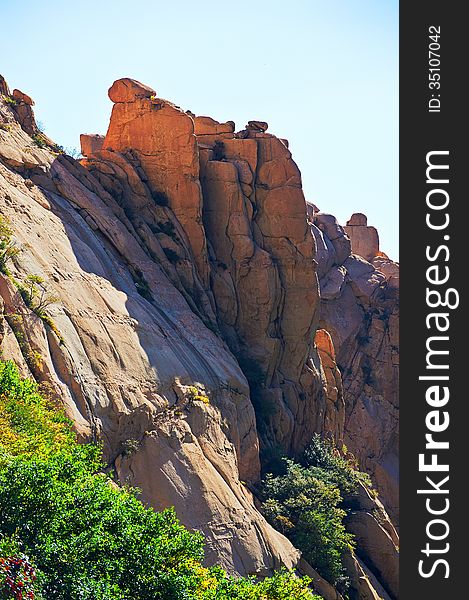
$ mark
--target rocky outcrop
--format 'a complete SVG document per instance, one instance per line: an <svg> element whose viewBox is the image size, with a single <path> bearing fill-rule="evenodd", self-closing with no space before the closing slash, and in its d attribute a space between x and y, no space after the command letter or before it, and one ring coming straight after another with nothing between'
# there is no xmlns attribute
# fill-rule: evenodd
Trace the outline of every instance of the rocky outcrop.
<svg viewBox="0 0 469 600"><path fill-rule="evenodd" d="M81 134L80 137L81 154L86 157L98 152L102 149L105 137L101 135L97 134Z"/></svg>
<svg viewBox="0 0 469 600"><path fill-rule="evenodd" d="M233 122L220 123L208 117L191 116L168 101L156 98L156 92L134 81L125 79L115 83L108 94L115 103L108 131L101 149L86 153L84 164L122 208L149 252L163 267L170 280L184 295L189 304L211 328L218 328L247 375L262 427L264 447L280 445L288 452L300 452L309 441L313 431L323 431L326 408L325 389L326 385L313 339L318 320L318 289L314 263L314 242L305 219L305 204L299 171L283 141L265 132L268 123L251 120L244 131L235 134ZM331 415L339 430L343 414Z"/></svg>
<svg viewBox="0 0 469 600"><path fill-rule="evenodd" d="M155 203L169 206L181 225L185 233L203 284L208 285L208 266L205 235L202 220L202 198L199 180L199 161L193 120L190 116L169 101L158 98L152 89L131 79L122 79L115 82L109 91L109 96L114 105L108 130L103 145L105 151L130 155L135 167L139 169Z"/></svg>
<svg viewBox="0 0 469 600"><path fill-rule="evenodd" d="M372 261L379 251L379 237L376 228L367 225L367 216L361 213L354 213L350 219L344 229L351 241L351 248L353 253L362 257L368 261Z"/></svg>
<svg viewBox="0 0 469 600"><path fill-rule="evenodd" d="M210 247L213 251L212 286L220 328L224 338L246 372L262 426L263 445L279 445L289 452L299 452L309 441L313 431L323 431L326 407L326 402L318 355L313 340L318 321L319 298L315 272L313 239L305 221L305 206L300 173L283 141L264 132L268 124L255 121L244 132L198 137L204 205L204 223Z"/></svg>
<svg viewBox="0 0 469 600"><path fill-rule="evenodd" d="M302 561L297 550L260 515L251 492L261 473L260 451L281 448L292 457L300 453L316 431L346 443L373 476L390 507L393 481L386 460L394 451L391 376L386 355L397 277L396 266L380 252L369 262L351 253L351 240L333 217L310 209L308 222L300 174L285 141L267 132L268 123L255 120L236 133L233 121L220 122L184 111L135 80L124 78L114 83L108 94L114 104L107 135L83 134L80 139L84 158L78 163L42 135L38 138L29 97L19 92L0 104L0 213L10 220L20 252L10 267L11 277L0 275L0 348L51 391L64 405L81 439L102 439L107 459L121 480L141 488L143 499L156 508L173 505L184 524L203 531L208 542L207 561L220 563L232 573L265 574L283 564L313 575L325 600L339 600L342 596ZM384 517L373 507L358 507L349 523L363 542L363 555L350 555L350 568L359 598L385 598L393 595L394 556L386 526L366 538L368 512L382 526ZM45 321L32 306L26 306L18 288L30 273L42 277L45 293L56 296ZM19 105L29 107L32 124L17 111ZM369 366L376 371L376 382L365 376ZM0 78L2 95L11 97L6 83ZM383 439L388 441L390 455L383 452ZM366 443L375 457L366 456Z"/></svg>
<svg viewBox="0 0 469 600"><path fill-rule="evenodd" d="M399 345L398 330L399 266L378 249L376 229L367 226L366 215L354 214L344 229L339 225L334 217L312 210L310 214L311 228L316 241L321 294L321 314L320 325L330 333L336 353L338 366L341 373L345 407L345 422L344 441L348 448L357 458L361 467L369 472L391 517L397 526L398 520L398 419L399 410L398 387ZM363 255L355 254L353 249L362 251Z"/></svg>
<svg viewBox="0 0 469 600"><path fill-rule="evenodd" d="M346 521L347 529L354 534L357 545L357 556L352 556L348 559L355 563L354 568L349 564L349 572L352 576L352 590L359 599L364 592L363 587L364 583L362 573L369 576L365 577L380 597L397 599L399 592L399 539L396 531L379 499L375 498L365 486L360 485L356 496L349 500L352 505L352 510ZM385 594L380 593L380 588L384 588ZM370 597L365 593L364 597ZM355 573L355 584L353 581ZM378 586L375 581L379 582Z"/></svg>
<svg viewBox="0 0 469 600"><path fill-rule="evenodd" d="M9 219L21 252L10 267L13 277L21 283L29 273L43 277L48 290L59 299L48 311L56 329L52 329L26 307L15 286L3 275L0 288L4 309L2 345L26 368L31 368L37 378L53 387L61 398L81 437L104 440L106 455L122 479L142 488L143 497L158 506L175 504L183 508L184 522L205 532L209 541L209 558L215 558L232 572L266 572L283 564L294 566L299 554L283 536L270 527L255 508L253 498L244 484L259 478L258 440L247 380L222 340L204 325L147 250L144 243L115 200L90 173L72 159L35 146L16 121L8 105L1 104L2 115L8 115L9 130L0 129L0 210L3 217ZM209 403L183 401L180 390L193 385L203 389ZM22 350L10 334L14 327L25 344Z"/></svg>

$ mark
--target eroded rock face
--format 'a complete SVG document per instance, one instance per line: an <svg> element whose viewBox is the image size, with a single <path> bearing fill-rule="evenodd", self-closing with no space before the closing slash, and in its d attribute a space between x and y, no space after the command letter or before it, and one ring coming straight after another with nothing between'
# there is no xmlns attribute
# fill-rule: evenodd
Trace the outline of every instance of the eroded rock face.
<svg viewBox="0 0 469 600"><path fill-rule="evenodd" d="M104 142L104 136L97 134L81 134L80 137L81 152L83 156L87 157L92 155L101 150Z"/></svg>
<svg viewBox="0 0 469 600"><path fill-rule="evenodd" d="M351 248L353 253L362 257L368 261L372 261L379 251L379 237L376 228L367 225L367 217L361 213L354 213L350 219L344 229L351 242Z"/></svg>
<svg viewBox="0 0 469 600"><path fill-rule="evenodd" d="M113 109L109 126L103 145L104 150L119 153L125 155L130 153L131 159L137 169L141 167L154 203L169 206L183 228L188 239L199 274L205 286L208 284L208 266L205 235L202 220L202 198L199 177L199 161L193 119L179 108L170 102L156 97L154 90L134 80L124 79L115 82L109 91L109 97L115 103Z"/></svg>
<svg viewBox="0 0 469 600"><path fill-rule="evenodd" d="M383 349L397 320L394 292L399 277L394 263L378 252L370 263L351 253L350 240L333 216L310 209L308 221L299 171L285 141L270 134L264 121L252 121L238 133L232 120L221 124L209 117L198 117L157 96L153 89L127 77L114 83L108 94L114 103L107 136L82 135L83 161L52 152L46 137L42 149L33 141L15 109L0 100L0 212L9 219L22 251L10 270L20 282L29 273L40 274L59 301L49 309L58 331L50 329L27 308L9 279L0 276L0 295L4 316L0 321L0 347L17 361L22 371L49 385L72 418L81 439L103 439L106 455L121 480L142 488L143 498L157 508L174 505L182 522L205 533L208 545L207 561L219 563L232 573L266 573L282 565L297 566L300 553L261 517L249 489L260 477L259 449L280 446L292 456L300 452L315 432L331 435L340 444L344 440L374 477L390 507L394 482L387 458L395 456L393 412L389 384L395 374ZM357 516L354 523L368 554L350 559L361 598L387 598L395 572L378 552L380 534L367 540ZM341 599L337 591L321 579L319 589L326 600ZM367 363L388 387L384 391L364 376ZM193 401L187 390L195 385L207 402ZM14 330L20 331L28 347L19 347ZM318 275L323 295L320 307ZM374 579L379 571L384 587ZM31 109L24 96L17 100ZM365 455L371 447L375 457Z"/></svg>
<svg viewBox="0 0 469 600"><path fill-rule="evenodd" d="M264 444L280 445L290 452L300 451L309 441L313 431L323 431L326 406L325 386L313 340L318 317L318 289L314 266L314 241L305 219L305 204L299 171L283 141L265 132L268 124L253 120L243 132L234 133L234 122L219 123L208 117L193 117L167 101L156 98L152 89L127 79L114 83L109 96L115 102L107 135L101 148L87 153L84 163L123 210L150 254L161 264L170 280L184 295L190 305L210 327L220 328L223 337L244 368L259 404L268 408L264 426ZM343 415L336 415L338 429Z"/></svg>
<svg viewBox="0 0 469 600"><path fill-rule="evenodd" d="M299 554L284 537L270 527L256 509L251 495L240 481L255 481L259 476L258 439L248 385L237 363L220 338L208 329L190 308L183 296L170 282L158 262L147 254L138 234L114 199L88 171L70 158L55 155L45 148L33 155L26 151L32 142L14 120L8 106L1 109L11 117L11 130L0 131L0 210L3 217L8 218L22 251L10 271L20 282L30 272L43 277L49 290L60 299L49 310L61 339L25 306L15 287L2 275L0 285L5 318L1 320L1 342L25 373L29 370L38 380L47 382L62 400L82 439L103 439L107 458L123 478L142 488L144 496L158 507L175 504L183 510L183 522L202 530L208 538L210 558L224 565L231 572L267 572L283 563L293 567ZM195 384L205 391L209 403L181 404L181 388ZM27 342L27 349L19 349L11 330L17 327ZM5 166L4 161L12 161L15 168Z"/></svg>
<svg viewBox="0 0 469 600"><path fill-rule="evenodd" d="M325 329L317 329L315 337L315 343L317 348L325 378L326 384L326 393L327 403L324 430L332 436L338 446L342 447L344 433L343 428L345 420L345 404L343 396L343 391L341 374L336 362L335 350L331 336Z"/></svg>
<svg viewBox="0 0 469 600"><path fill-rule="evenodd" d="M262 425L263 445L279 445L289 452L299 452L310 440L313 431L323 431L326 410L325 383L322 379L318 356L313 341L318 321L318 290L314 264L314 241L305 221L305 202L301 187L300 173L283 141L264 132L268 125L264 122L252 121L242 133L198 136L204 204L203 216L206 233L215 258L212 270L212 286L221 332L247 374Z"/></svg>
<svg viewBox="0 0 469 600"><path fill-rule="evenodd" d="M399 267L374 245L366 243L364 253L368 258L351 252L354 247L354 231L375 230L367 226L366 215L354 214L344 229L332 218L313 211L311 226L321 256L319 267L321 295L321 326L330 333L337 356L337 363L341 372L346 414L344 440L348 448L358 458L361 468L369 472L394 523L398 524L398 420L399 410L398 387L399 346L398 325ZM344 234L351 232L351 243L344 240ZM347 243L350 250L346 256Z"/></svg>

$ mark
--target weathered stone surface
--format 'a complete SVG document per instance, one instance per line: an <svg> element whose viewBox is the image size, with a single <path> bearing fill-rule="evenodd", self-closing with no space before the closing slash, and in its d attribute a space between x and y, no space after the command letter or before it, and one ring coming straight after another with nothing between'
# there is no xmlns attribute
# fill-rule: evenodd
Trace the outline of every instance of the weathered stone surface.
<svg viewBox="0 0 469 600"><path fill-rule="evenodd" d="M333 266L338 260L337 250L329 236L341 238L341 229L329 215L326 219L318 214L322 232L312 226L323 266L319 265L321 296L321 310L320 325L331 334L337 357L337 363L342 374L343 388L346 410L344 439L347 446L357 457L362 468L369 472L394 523L398 524L398 417L399 413L398 388L399 351L398 328L398 299L399 269L398 265L376 249L372 264L362 257L351 253L344 259L342 254L340 266ZM365 226L366 216L357 214L350 219L355 224L345 227L354 231Z"/></svg>
<svg viewBox="0 0 469 600"><path fill-rule="evenodd" d="M210 117L204 116L198 116L193 118L194 122L194 133L197 135L209 135L227 133L233 133L235 129L235 124L232 120L224 123L220 123Z"/></svg>
<svg viewBox="0 0 469 600"><path fill-rule="evenodd" d="M310 222L311 231L315 240L316 250L315 259L317 263L317 275L320 280L327 274L336 263L336 255L334 247L328 237L324 235L322 231L317 226ZM310 217L311 219L315 213L311 212ZM321 290L322 294L323 290Z"/></svg>
<svg viewBox="0 0 469 600"><path fill-rule="evenodd" d="M315 569L312 568L310 564L303 559L300 559L297 569L300 574L310 577L313 583L314 590L318 592L324 600L344 600L342 595L329 583L320 576Z"/></svg>
<svg viewBox="0 0 469 600"><path fill-rule="evenodd" d="M14 107L4 101L3 96L0 96L0 122L4 126L0 128L0 157L5 164L17 169L33 169L40 166L44 166L48 165L52 162L52 158L49 152L35 144L21 122L17 111L18 105ZM29 131L32 135L38 131L35 122L30 123ZM22 104L25 109L32 113L30 105Z"/></svg>
<svg viewBox="0 0 469 600"><path fill-rule="evenodd" d="M267 131L268 127L268 123L263 121L252 120L247 122L249 123L245 126L246 130L250 130L259 132L263 132Z"/></svg>
<svg viewBox="0 0 469 600"><path fill-rule="evenodd" d="M324 300L333 300L339 297L346 282L347 274L347 269L343 266L334 266L329 269L321 280L321 298Z"/></svg>
<svg viewBox="0 0 469 600"><path fill-rule="evenodd" d="M379 251L379 238L377 230L373 227L367 226L367 217L361 213L354 213L344 229L351 242L351 248L353 253L362 257L368 261L372 261Z"/></svg>
<svg viewBox="0 0 469 600"><path fill-rule="evenodd" d="M340 372L337 366L334 346L330 334L324 329L317 329L315 336L315 340L325 378L326 386L325 390L327 401L324 427L324 431L331 435L340 448L343 443L343 430L345 414L345 405L343 396L342 381Z"/></svg>
<svg viewBox="0 0 469 600"><path fill-rule="evenodd" d="M205 234L202 222L202 198L199 177L199 164L193 118L168 101L152 97L154 93L149 87L125 78L114 83L109 92L110 96L115 102L103 148L124 154L131 150L133 160L143 171L155 203L162 205L167 204L172 210L186 233L203 284L207 288L209 276Z"/></svg>
<svg viewBox="0 0 469 600"><path fill-rule="evenodd" d="M34 102L30 96L17 89L14 89L12 93L13 98L20 102L24 102L26 104L30 106L34 106Z"/></svg>
<svg viewBox="0 0 469 600"><path fill-rule="evenodd" d="M283 140L265 132L267 123L250 123L246 131L234 133L234 125L186 113L135 80L123 79L113 84L109 95L115 103L105 141L84 138L87 157L80 162L36 146L20 124L18 111L0 100L0 166L0 212L10 220L22 252L11 271L19 281L31 272L42 276L60 300L49 309L63 342L27 309L11 282L0 277L0 298L6 317L0 320L0 347L14 357L23 371L52 386L83 440L95 436L104 441L105 453L121 480L141 487L144 498L157 508L174 505L184 524L204 532L208 541L207 561L220 563L232 573L267 573L280 565L295 566L300 558L294 547L262 518L247 487L260 478L259 437L264 448L280 446L294 457L316 432L332 435L340 445L343 438L383 492L387 505L393 507L397 427L395 394L397 356L397 273L393 262L379 252L371 264L351 254L350 241L333 216L306 209L299 170ZM362 490L352 525L362 540L364 555L351 557L357 592L365 599L388 598L368 568L380 573L386 590L393 587L393 550L398 538L379 504ZM342 600L339 593L306 564L300 570L310 569L325 600ZM12 329L17 326L40 361L35 362L17 342ZM193 384L205 393L208 402L191 401L186 392ZM10 318L14 313L23 316L19 326ZM317 274L324 294L320 308Z"/></svg>
<svg viewBox="0 0 469 600"><path fill-rule="evenodd" d="M127 78L123 78L114 82L108 92L110 100L115 103L126 103L133 102L136 100L144 98L149 98L152 96L156 96L156 92L151 88L133 79Z"/></svg>
<svg viewBox="0 0 469 600"><path fill-rule="evenodd" d="M341 265L351 253L351 243L345 232L343 227L339 225L337 219L332 215L325 213L320 212L315 213L313 223L319 228L332 244L335 250L336 256L336 264Z"/></svg>
<svg viewBox="0 0 469 600"><path fill-rule="evenodd" d="M398 598L399 589L398 564L398 550L387 532L373 513L364 511L353 512L347 520L347 527L355 536L359 549L358 554L363 557L377 575L380 581L385 588L391 598Z"/></svg>
<svg viewBox="0 0 469 600"><path fill-rule="evenodd" d="M87 157L92 155L101 150L104 142L105 136L97 134L81 134L80 137L81 152L83 156Z"/></svg>
<svg viewBox="0 0 469 600"><path fill-rule="evenodd" d="M353 213L351 217L347 222L346 225L349 226L367 226L367 216L362 213Z"/></svg>
<svg viewBox="0 0 469 600"><path fill-rule="evenodd" d="M204 223L209 242L214 251L218 266L213 275L213 289L223 335L232 350L245 367L258 402L272 406L272 413L264 425L264 444L280 444L289 451L298 452L310 439L313 432L323 430L326 406L318 356L312 342L317 322L318 295L313 260L314 242L305 217L305 202L301 187L301 176L286 146L274 136L250 138L223 138L224 160L215 160L212 154L201 154L201 178L204 200ZM206 139L202 136L197 138L206 144Z"/></svg>
<svg viewBox="0 0 469 600"><path fill-rule="evenodd" d="M344 261L343 266L346 270L348 280L356 297L361 301L362 305L366 305L371 302L374 294L378 291L380 287L386 280L385 275L373 267L370 263L356 255L352 255Z"/></svg>
<svg viewBox="0 0 469 600"><path fill-rule="evenodd" d="M360 600L391 600L389 595L375 576L362 560L352 553L347 553L344 560L345 565L350 582L350 596Z"/></svg>
<svg viewBox="0 0 469 600"><path fill-rule="evenodd" d="M220 563L229 566L231 572L268 574L271 569L284 565L295 566L300 555L285 538L259 517L254 505L252 496L243 483L232 479L237 468L235 455L226 443L219 411L212 407L194 403L187 415L187 421L173 418L157 419L153 430L144 435L139 452L131 457L119 457L116 466L120 480L136 485L146 482L143 498L158 510L173 505L179 517L188 527L204 531L209 539L206 549L206 560L208 564ZM148 472L154 473L149 481Z"/></svg>
<svg viewBox="0 0 469 600"><path fill-rule="evenodd" d="M9 86L8 85L6 81L2 75L0 75L0 94L7 96L11 95L10 94Z"/></svg>

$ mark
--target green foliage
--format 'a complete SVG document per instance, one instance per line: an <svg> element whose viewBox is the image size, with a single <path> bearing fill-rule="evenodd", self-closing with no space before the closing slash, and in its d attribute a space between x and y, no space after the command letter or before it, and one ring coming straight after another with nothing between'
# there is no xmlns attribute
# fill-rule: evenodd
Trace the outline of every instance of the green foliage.
<svg viewBox="0 0 469 600"><path fill-rule="evenodd" d="M4 102L12 106L16 106L18 103L16 99L11 96L5 95L3 95L3 98Z"/></svg>
<svg viewBox="0 0 469 600"><path fill-rule="evenodd" d="M31 274L26 276L24 282L17 287L26 305L32 310L41 318L45 315L45 311L50 305L59 301L59 298L48 291L45 281L41 276Z"/></svg>
<svg viewBox="0 0 469 600"><path fill-rule="evenodd" d="M69 451L61 451L47 459L12 457L0 473L0 531L8 536L17 531L23 551L32 556L42 576L47 597L60 599L131 598L151 599L183 597L185 589L193 584L192 562L201 560L203 555L202 535L186 531L179 523L172 509L157 513L144 507L132 490L115 489L104 475L98 472L101 467L99 448L84 444Z"/></svg>
<svg viewBox="0 0 469 600"><path fill-rule="evenodd" d="M206 590L201 598L207 600L323 600L320 596L314 595L307 585L312 582L307 578L298 579L292 571L283 570L276 573L271 577L257 583L254 578L246 578L238 579L228 576L220 569L216 567L209 570L209 576L206 580Z"/></svg>
<svg viewBox="0 0 469 600"><path fill-rule="evenodd" d="M342 557L347 549L353 546L353 537L346 532L343 522L346 512L339 507L342 499L338 488L330 483L319 478L315 472L284 458L285 474L278 476L267 475L262 485L263 504L261 509L268 520L291 540L303 553L305 559L313 565L324 578L336 585L345 584L345 572L342 562Z"/></svg>
<svg viewBox="0 0 469 600"><path fill-rule="evenodd" d="M186 397L190 402L199 401L205 404L210 404L209 398L206 394L204 389L196 386L189 386L189 387L186 393Z"/></svg>
<svg viewBox="0 0 469 600"><path fill-rule="evenodd" d="M39 147L39 148L43 148L47 147L47 142L43 134L39 133L34 133L31 137L35 145Z"/></svg>
<svg viewBox="0 0 469 600"><path fill-rule="evenodd" d="M8 220L1 216L0 217L0 272L8 276L9 274L7 263L15 257L20 251L20 250L12 238L13 233Z"/></svg>
<svg viewBox="0 0 469 600"><path fill-rule="evenodd" d="M335 486L339 489L342 498L347 499L355 495L359 485L361 483L368 487L372 486L370 478L368 474L358 470L356 464L343 456L339 452L334 446L332 440L322 440L318 434L315 434L310 444L306 449L302 458L302 464L310 468L310 471L320 478Z"/></svg>
<svg viewBox="0 0 469 600"><path fill-rule="evenodd" d="M103 600L321 600L309 590L309 580L296 578L292 572L283 571L261 582L248 578L234 579L218 567L207 569L200 564L203 558L203 539L201 534L189 532L181 525L172 509L158 513L146 507L139 501L136 490L116 487L104 473L100 449L93 444L77 445L70 423L39 390L37 383L21 378L14 363L0 361L0 599Z"/></svg>
<svg viewBox="0 0 469 600"><path fill-rule="evenodd" d="M64 344L64 340L51 316L47 314L46 310L50 305L60 301L59 297L49 292L48 287L44 279L37 275L30 275L25 278L23 282L19 282L12 277L10 278L17 288L25 304L31 310L53 331L59 340L60 344ZM30 354L31 351L22 344L25 340L21 340L22 334L13 327L14 332L24 353ZM28 366L30 362L28 359Z"/></svg>
<svg viewBox="0 0 469 600"><path fill-rule="evenodd" d="M130 456L138 451L142 443L138 440L133 438L128 438L130 439L125 440L122 445L123 447L123 454L127 456Z"/></svg>
<svg viewBox="0 0 469 600"><path fill-rule="evenodd" d="M73 448L75 444L75 435L72 430L71 423L48 397L40 393L38 386L33 380L21 378L17 368L12 361L0 361L0 468L4 463L7 456L16 455L46 457L58 450Z"/></svg>
<svg viewBox="0 0 469 600"><path fill-rule="evenodd" d="M318 571L323 577L345 591L348 585L342 560L344 553L354 545L353 536L346 531L343 520L352 505L360 484L371 487L370 476L357 470L356 465L351 459L345 457L346 447L341 454L331 440L324 440L316 433L304 452L299 464L279 455L278 450L272 454L271 461L275 469L275 475L268 474L262 484L261 492L263 499L262 511L270 522L283 533L302 551L304 556Z"/></svg>

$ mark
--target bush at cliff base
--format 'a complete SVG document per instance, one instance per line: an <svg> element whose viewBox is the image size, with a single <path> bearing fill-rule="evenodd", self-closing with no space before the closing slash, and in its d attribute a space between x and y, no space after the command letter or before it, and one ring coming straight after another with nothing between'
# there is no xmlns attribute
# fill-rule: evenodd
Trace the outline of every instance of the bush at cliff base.
<svg viewBox="0 0 469 600"><path fill-rule="evenodd" d="M347 513L348 502L353 499L360 483L371 486L371 482L368 475L359 471L337 451L331 441L321 439L317 433L301 458L301 465L286 458L281 459L277 465L278 473L267 475L263 481L261 491L263 502L261 510L271 524L287 536L297 548L301 550L305 559L312 564L323 577L342 591L346 591L348 584L343 558L354 546L354 537L345 530L344 519Z"/></svg>
<svg viewBox="0 0 469 600"><path fill-rule="evenodd" d="M221 568L203 568L203 538L200 533L188 531L181 525L172 509L156 512L139 502L136 489L118 487L104 474L100 448L91 444L78 445L69 421L33 381L21 378L14 363L0 361L0 599L121 600L230 600L311 600L320 598L310 591L308 579L300 579L285 570L259 583L250 578L232 579Z"/></svg>

